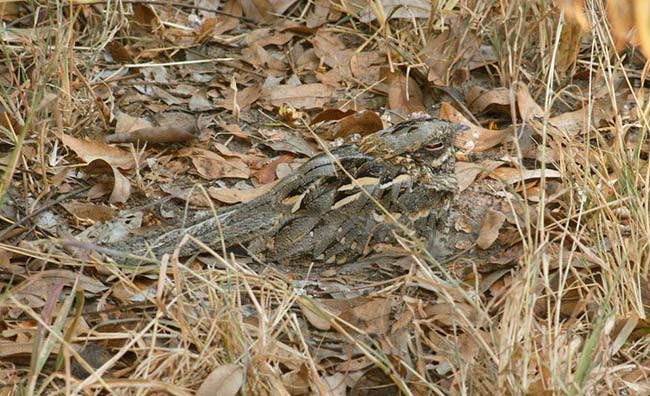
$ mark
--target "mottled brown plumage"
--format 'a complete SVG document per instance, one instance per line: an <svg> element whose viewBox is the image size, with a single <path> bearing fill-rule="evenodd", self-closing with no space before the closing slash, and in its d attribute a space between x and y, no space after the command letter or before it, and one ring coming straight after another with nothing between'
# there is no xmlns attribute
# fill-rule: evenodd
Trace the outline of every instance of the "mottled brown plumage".
<svg viewBox="0 0 650 396"><path fill-rule="evenodd" d="M428 118L408 121L367 136L357 143L344 145L315 156L282 180L269 192L250 202L232 206L219 211L216 217L209 212L195 214L185 227L166 232L134 237L105 247L140 255L172 253L185 234L190 234L210 246L219 249L222 235L226 247L242 246L252 253L258 254L265 260L278 263L344 263L366 254L378 243L393 243L395 234L405 230L395 225L395 219L418 237L431 242L436 230L447 215L450 201L458 189L454 172L453 138L461 126L437 119ZM189 255L199 250L195 244L189 242L180 249L181 256Z"/></svg>

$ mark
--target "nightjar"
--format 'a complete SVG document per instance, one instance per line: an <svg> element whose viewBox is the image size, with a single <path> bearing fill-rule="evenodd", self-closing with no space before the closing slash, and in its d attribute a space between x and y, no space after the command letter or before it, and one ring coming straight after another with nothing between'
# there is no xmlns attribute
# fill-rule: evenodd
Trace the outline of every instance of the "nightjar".
<svg viewBox="0 0 650 396"><path fill-rule="evenodd" d="M454 172L454 136L464 126L433 118L426 118L407 121L364 137L359 142L341 146L315 156L280 181L267 193L249 202L218 210L216 217L208 210L192 217L190 224L170 231L136 236L104 247L139 255L172 253L185 234L189 234L218 251L224 242L227 248L242 247L264 260L281 264L308 263L345 263L367 254L379 243L394 243L396 233L424 239L431 242L437 229L446 219L451 200L458 190ZM187 256L200 250L190 241L180 248L180 256Z"/></svg>

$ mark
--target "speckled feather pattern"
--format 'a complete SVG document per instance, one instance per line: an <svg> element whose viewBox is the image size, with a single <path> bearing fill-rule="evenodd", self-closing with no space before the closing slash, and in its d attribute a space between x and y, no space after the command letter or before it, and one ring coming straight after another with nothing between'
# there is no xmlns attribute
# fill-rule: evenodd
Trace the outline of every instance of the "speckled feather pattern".
<svg viewBox="0 0 650 396"><path fill-rule="evenodd" d="M367 136L355 144L344 145L315 156L280 181L272 190L252 201L219 210L216 216L207 211L193 215L190 224L167 232L149 233L105 246L138 255L155 255L159 257L176 249L184 235L189 234L217 250L222 246L222 238L226 247L241 246L264 260L284 264L319 262L329 264L344 263L369 253L377 243L391 243L402 228L395 225L394 218L409 230L409 234L430 241L439 225L446 217L450 202L457 190L454 168L453 138L461 126L441 120L428 118L407 121ZM200 249L194 243L187 243L180 250L180 256L186 256L195 253ZM355 179L356 184L341 170L340 165Z"/></svg>

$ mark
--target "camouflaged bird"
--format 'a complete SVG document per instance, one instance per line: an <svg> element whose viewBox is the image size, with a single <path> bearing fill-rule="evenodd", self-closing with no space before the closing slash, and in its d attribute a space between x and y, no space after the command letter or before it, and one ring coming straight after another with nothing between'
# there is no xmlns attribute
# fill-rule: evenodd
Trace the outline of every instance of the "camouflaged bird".
<svg viewBox="0 0 650 396"><path fill-rule="evenodd" d="M364 137L358 143L343 145L315 156L280 181L267 193L249 202L236 205L217 211L216 216L208 211L196 214L184 228L138 236L105 247L138 255L171 253L178 245L184 235L188 234L217 250L224 244L228 248L240 246L264 260L283 264L300 263L344 263L369 253L377 243L395 243L395 233L411 230L410 234L431 243L440 224L446 219L451 200L457 191L457 183L454 173L454 136L465 127L438 119L427 118L407 121ZM192 255L201 249L191 241L180 248L180 256ZM404 227L396 226L395 219Z"/></svg>

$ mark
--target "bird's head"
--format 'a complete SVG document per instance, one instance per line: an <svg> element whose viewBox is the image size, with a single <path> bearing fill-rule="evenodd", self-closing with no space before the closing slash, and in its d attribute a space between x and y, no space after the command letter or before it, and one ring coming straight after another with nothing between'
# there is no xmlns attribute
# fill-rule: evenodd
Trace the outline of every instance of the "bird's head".
<svg viewBox="0 0 650 396"><path fill-rule="evenodd" d="M364 152L381 158L386 161L399 162L404 166L413 165L433 169L443 169L450 172L453 165L455 148L453 143L457 133L466 129L466 126L434 118L413 119L392 127L367 136L360 142L359 146Z"/></svg>

